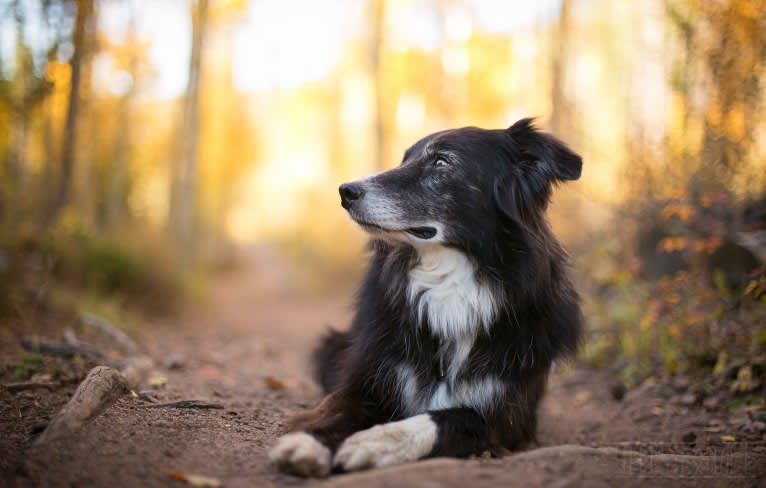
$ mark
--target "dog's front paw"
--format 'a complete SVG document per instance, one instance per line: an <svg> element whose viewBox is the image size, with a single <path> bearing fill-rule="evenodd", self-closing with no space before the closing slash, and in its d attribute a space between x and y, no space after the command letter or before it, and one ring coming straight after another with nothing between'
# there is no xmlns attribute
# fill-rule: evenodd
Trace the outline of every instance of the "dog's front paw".
<svg viewBox="0 0 766 488"><path fill-rule="evenodd" d="M323 445L314 437L304 432L296 432L282 436L268 454L281 470L304 477L324 477L329 474L331 466L331 454L329 449Z"/></svg>
<svg viewBox="0 0 766 488"><path fill-rule="evenodd" d="M333 465L345 471L352 471L386 466L416 460L426 456L431 453L436 440L437 431L436 425L426 413L400 421L376 426L356 433L345 440L338 450L333 461Z"/></svg>

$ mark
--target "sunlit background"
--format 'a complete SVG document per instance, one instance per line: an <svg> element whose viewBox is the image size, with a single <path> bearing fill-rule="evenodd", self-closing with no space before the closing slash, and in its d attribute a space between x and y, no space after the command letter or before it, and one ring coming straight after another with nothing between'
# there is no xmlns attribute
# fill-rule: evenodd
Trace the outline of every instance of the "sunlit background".
<svg viewBox="0 0 766 488"><path fill-rule="evenodd" d="M319 292L350 280L362 267L365 236L345 217L336 196L339 183L397 165L406 147L432 131L467 125L501 129L528 115L584 155L583 179L558 189L550 213L554 228L571 250L587 303L592 334L585 353L595 361L614 348L638 360L628 375L654 367L688 368L699 352L677 351L687 332L706 336L707 357L724 342L756 355L766 341L762 326L711 331L699 324L730 309L732 297L760 299L764 276L751 274L764 260L766 166L766 3L762 0L536 0L0 0L0 273L33 276L3 287L9 317L19 308L19 282L33 290L49 277L66 288L146 304L148 295L164 306L189 288L189 276L201 268L236 265L238 250L268 242L304 270L307 287ZM713 261L712 256L729 244L748 256L741 271Z"/></svg>
<svg viewBox="0 0 766 488"><path fill-rule="evenodd" d="M546 1L537 2L477 1L211 1L205 9L198 66L190 66L194 6L182 0L136 1L97 1L89 12L83 59L75 186L87 180L107 188L115 150L123 151L128 178L122 196L129 212L160 226L168 220L173 161L181 158L172 145L181 137L197 137L198 177L196 199L198 223L240 243L260 239L301 226L309 209L335 201L334 189L342 180L398 164L405 147L429 132L455 126L505 127L522 116L537 116L542 126L555 130L585 155L587 170L578 190L608 204L623 193L620 183L626 161L626 142L632 133L645 133L646 151L656 158L672 121L673 95L669 73L674 60L664 55L673 33L662 2ZM28 115L49 124L47 137L60 141L65 120L75 17L75 2L5 2L1 28L3 71L8 81L26 75L26 85L47 81L53 84ZM43 170L47 160L61 156L37 149L46 135L42 127L30 127L23 149L11 137L6 148L20 151L29 173ZM184 96L199 99L197 134L180 132L181 118L192 116L183 107ZM200 69L200 85L189 92L189 69ZM83 218L97 222L98 200ZM322 209L324 219L341 212ZM19 72L19 63L30 64L28 73Z"/></svg>

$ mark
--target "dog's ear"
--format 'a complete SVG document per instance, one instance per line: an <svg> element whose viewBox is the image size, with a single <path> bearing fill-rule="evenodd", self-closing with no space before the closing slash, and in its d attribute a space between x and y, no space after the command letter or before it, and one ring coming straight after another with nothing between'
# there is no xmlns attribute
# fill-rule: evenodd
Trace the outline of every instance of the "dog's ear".
<svg viewBox="0 0 766 488"><path fill-rule="evenodd" d="M533 119L527 118L520 120L507 129L508 134L522 153L525 160L535 165L539 165L541 170L549 174L554 179L559 181L576 180L580 177L582 168L582 159L563 142L553 135L539 131L533 124Z"/></svg>
<svg viewBox="0 0 766 488"><path fill-rule="evenodd" d="M552 183L567 180L575 180L580 177L582 165L581 157L575 153L556 137L538 130L534 127L532 119L527 118L517 122L507 129L507 134L510 138L513 146L510 152L516 160L509 166L507 171L495 180L494 198L500 210L508 217L519 222L524 222L528 214L546 207L550 197Z"/></svg>

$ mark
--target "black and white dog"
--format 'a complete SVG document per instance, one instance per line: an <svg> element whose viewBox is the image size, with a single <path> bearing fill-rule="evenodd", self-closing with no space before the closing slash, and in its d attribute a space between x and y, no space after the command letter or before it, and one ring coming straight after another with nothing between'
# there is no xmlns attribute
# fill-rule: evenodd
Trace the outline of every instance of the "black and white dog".
<svg viewBox="0 0 766 488"><path fill-rule="evenodd" d="M373 257L358 295L356 314L349 332L329 332L315 354L318 378L328 394L316 408L296 416L269 455L281 469L305 476L326 476L331 470L352 471L439 456L463 457L488 451L494 455L520 448L535 438L537 410L553 360L575 351L583 323L578 297L568 276L566 254L550 230L545 214L553 186L562 181L580 178L582 159L554 136L538 131L528 118L504 130L487 130L471 127L439 132L422 139L406 151L401 166L340 187L341 203L353 220L372 236Z"/></svg>

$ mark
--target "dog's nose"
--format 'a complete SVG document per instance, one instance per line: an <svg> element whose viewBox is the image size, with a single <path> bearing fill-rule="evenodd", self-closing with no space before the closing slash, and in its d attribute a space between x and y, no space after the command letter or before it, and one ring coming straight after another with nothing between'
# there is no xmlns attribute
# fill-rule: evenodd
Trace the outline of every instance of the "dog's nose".
<svg viewBox="0 0 766 488"><path fill-rule="evenodd" d="M353 202L361 198L364 193L364 189L358 184L351 183L348 183L340 185L339 190L341 201L343 208L348 209L352 206Z"/></svg>

